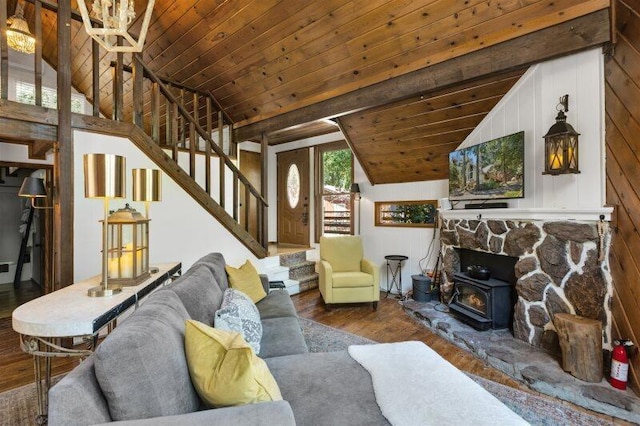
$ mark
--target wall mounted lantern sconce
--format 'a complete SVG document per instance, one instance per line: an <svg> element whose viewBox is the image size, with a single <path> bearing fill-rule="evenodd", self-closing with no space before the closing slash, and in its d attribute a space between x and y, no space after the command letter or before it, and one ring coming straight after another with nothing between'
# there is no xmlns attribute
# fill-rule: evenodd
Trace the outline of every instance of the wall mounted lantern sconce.
<svg viewBox="0 0 640 426"><path fill-rule="evenodd" d="M36 206L36 198L46 198L47 194L46 189L44 183L44 179L40 178L30 177L26 177L23 181L18 193L18 196L32 199L31 200L31 206L35 209L51 209L54 207L44 206Z"/></svg>
<svg viewBox="0 0 640 426"><path fill-rule="evenodd" d="M351 194L355 197L357 197L358 205L357 209L358 211L358 226L357 231L358 229L358 235L360 235L360 229L361 231L360 222L361 222L360 218L361 218L360 214L361 208L360 210L361 202L361 194L360 190L359 185L358 183L352 183L350 190Z"/></svg>
<svg viewBox="0 0 640 426"><path fill-rule="evenodd" d="M580 173L578 166L578 139L579 135L571 125L566 122L566 117L565 113L568 112L568 103L569 95L564 95L557 106L558 114L556 118L556 123L552 126L544 137L545 141L545 170L542 174L556 175L574 173Z"/></svg>
<svg viewBox="0 0 640 426"><path fill-rule="evenodd" d="M102 278L101 285L89 289L87 294L91 297L106 297L121 293L121 285L109 285L108 280L108 264L109 260L108 243L108 236L109 198L124 198L126 194L125 184L126 180L125 170L126 166L125 157L109 154L84 154L84 180L85 198L96 198L103 199L104 209L104 219L102 225Z"/></svg>
<svg viewBox="0 0 640 426"><path fill-rule="evenodd" d="M136 17L134 0L78 0L78 5L87 34L95 40L109 52L141 52L145 41L155 0L148 0L137 40L135 36L128 32L128 28ZM122 37L122 46L118 42L118 37ZM95 21L102 24L94 26Z"/></svg>
<svg viewBox="0 0 640 426"><path fill-rule="evenodd" d="M23 5L23 1L18 1L16 4L15 14L8 19L8 26L6 33L8 47L22 53L33 54L35 51L35 37L30 33L28 24L24 18Z"/></svg>

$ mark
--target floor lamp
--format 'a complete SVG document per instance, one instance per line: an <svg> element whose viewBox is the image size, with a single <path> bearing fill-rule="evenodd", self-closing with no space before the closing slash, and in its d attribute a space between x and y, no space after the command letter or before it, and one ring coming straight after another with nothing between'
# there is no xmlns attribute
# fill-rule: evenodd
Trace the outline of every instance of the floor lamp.
<svg viewBox="0 0 640 426"><path fill-rule="evenodd" d="M161 201L162 197L161 174L160 170L156 169L145 169L141 168L132 170L133 184L133 201L140 201L144 202L145 208L145 216L149 221L149 203L154 202ZM149 270L152 273L157 273L159 268L150 267Z"/></svg>
<svg viewBox="0 0 640 426"><path fill-rule="evenodd" d="M353 197L357 196L358 206L357 211L358 209L358 234L359 236L361 232L360 221L361 223L360 211L361 195L359 185L358 183L352 183L350 190L350 192L355 196Z"/></svg>
<svg viewBox="0 0 640 426"><path fill-rule="evenodd" d="M25 237L22 242L20 252L20 260L25 256L27 241L30 230L34 209L46 209L44 210L53 209L53 206L40 206L36 205L36 198L47 198L47 193L44 182L44 178L26 177L23 182L18 192L18 196L31 199L31 205L30 218L28 222ZM55 263L53 254L50 256L51 268L51 274L49 286L53 290L54 270ZM14 287L16 287L19 282L22 270L21 262L19 262L14 281ZM55 244L55 226L51 226L51 245L52 251Z"/></svg>
<svg viewBox="0 0 640 426"><path fill-rule="evenodd" d="M126 194L126 178L125 174L126 162L124 157L111 154L84 154L84 186L86 198L99 198L103 200L104 208L104 219L102 225L102 281L100 286L93 287L88 290L88 297L106 297L114 295L121 291L121 287L108 284L108 232L109 198L124 198Z"/></svg>

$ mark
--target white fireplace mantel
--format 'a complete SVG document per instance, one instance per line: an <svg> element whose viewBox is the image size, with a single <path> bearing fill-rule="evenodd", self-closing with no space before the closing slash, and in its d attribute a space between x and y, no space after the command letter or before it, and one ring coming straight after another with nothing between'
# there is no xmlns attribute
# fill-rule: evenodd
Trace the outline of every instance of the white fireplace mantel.
<svg viewBox="0 0 640 426"><path fill-rule="evenodd" d="M605 221L611 221L611 216L613 212L613 207L604 207L600 208L580 209L527 208L510 208L488 209L464 209L438 210L444 219L465 219L476 220L489 219L512 220L531 220L554 221L562 220L579 221L599 221L603 215Z"/></svg>

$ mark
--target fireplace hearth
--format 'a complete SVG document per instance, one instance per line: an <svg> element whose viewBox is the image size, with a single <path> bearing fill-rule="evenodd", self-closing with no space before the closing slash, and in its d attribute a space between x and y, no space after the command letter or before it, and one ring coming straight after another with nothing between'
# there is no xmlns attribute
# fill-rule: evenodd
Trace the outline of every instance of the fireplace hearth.
<svg viewBox="0 0 640 426"><path fill-rule="evenodd" d="M563 221L483 219L478 214L476 219L444 218L441 222L441 251L443 258L443 270L441 288L443 300L457 300L452 306L463 306L475 323L475 327L487 327L487 321L483 309L490 310L494 316L493 307L478 309L488 297L486 291L477 285L473 292L464 273L468 265L486 265L492 267L491 278L508 282L513 290L513 315L509 321L514 337L554 353L559 351L558 339L553 320L556 313L569 313L600 320L603 324L603 349L611 350L610 302L612 289L608 260L610 231L605 221ZM467 281L464 288L456 293L456 279L461 273ZM494 272L494 262L501 263L502 259L509 263L502 273L502 267ZM484 259L488 255L494 258L490 261ZM460 296L466 297L460 304ZM458 314L460 309L452 308Z"/></svg>

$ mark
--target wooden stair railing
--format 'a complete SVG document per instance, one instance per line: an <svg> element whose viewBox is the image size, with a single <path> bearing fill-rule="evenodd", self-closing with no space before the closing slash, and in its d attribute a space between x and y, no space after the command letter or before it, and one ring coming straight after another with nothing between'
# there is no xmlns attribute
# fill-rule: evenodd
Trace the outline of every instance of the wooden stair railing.
<svg viewBox="0 0 640 426"><path fill-rule="evenodd" d="M226 190L226 175L229 170L232 175L233 200L231 208L233 221L241 223L238 210L241 202L239 198L240 184L244 187L244 196L245 215L242 219L244 229L248 234L250 221L255 220L257 224L257 231L253 238L266 250L268 241L263 241L267 203L260 193L240 171L224 151L224 123L222 111L217 112L218 122L217 127L219 144L212 139L212 102L209 96L205 97L206 107L206 129L200 125L198 93L192 93L193 116L184 105L185 89L181 89L181 99L177 98L154 72L140 59L139 55L133 55L133 122L139 128L145 131L143 104L143 77L148 78L152 83L151 130L148 136L158 145L160 141L160 105L164 96L166 111L172 111L166 115L166 127L167 145L172 146L172 158L177 164L179 144L189 152L189 174L195 183L196 173L196 153L200 151L200 140L204 141L205 169L205 192L210 196L212 195L211 180L211 159L212 151L219 157L219 174L218 203L222 208L222 212L226 213L225 207L227 199ZM257 217L249 218L251 201L257 203Z"/></svg>

